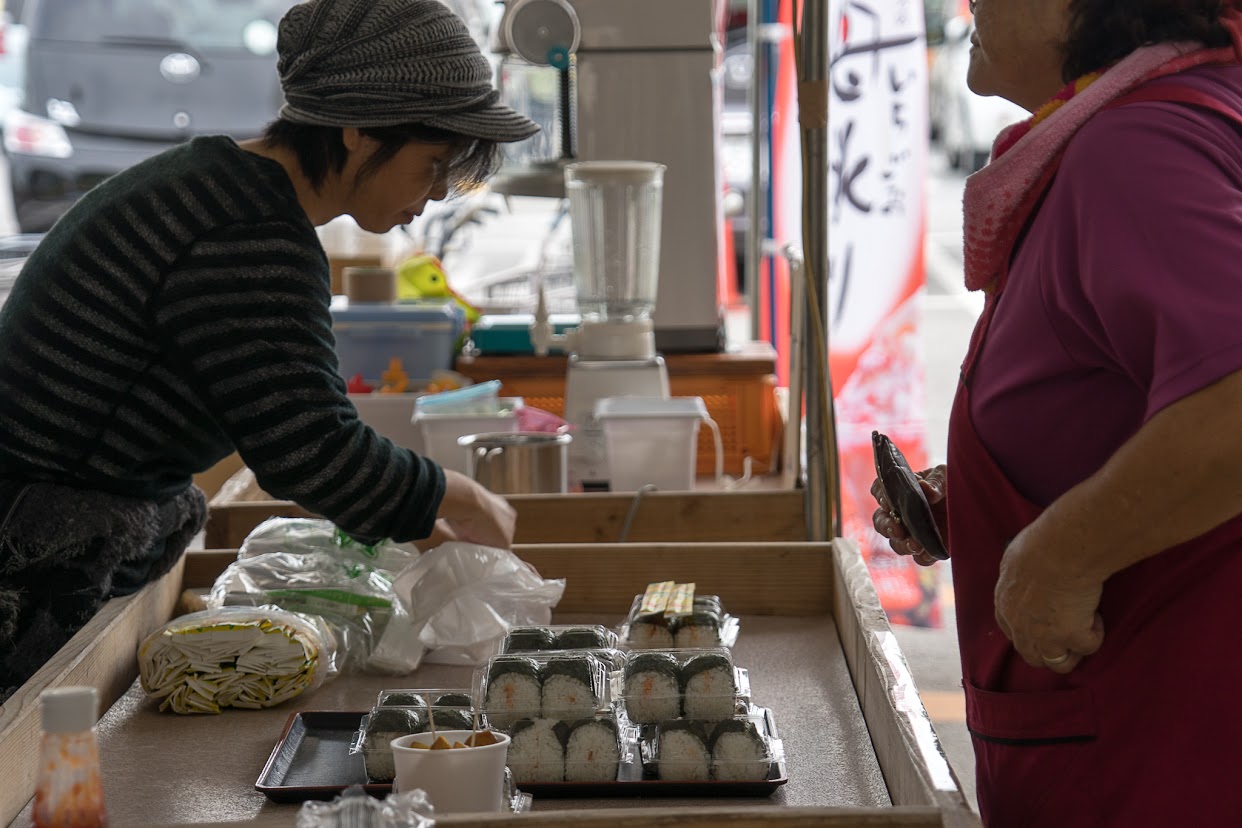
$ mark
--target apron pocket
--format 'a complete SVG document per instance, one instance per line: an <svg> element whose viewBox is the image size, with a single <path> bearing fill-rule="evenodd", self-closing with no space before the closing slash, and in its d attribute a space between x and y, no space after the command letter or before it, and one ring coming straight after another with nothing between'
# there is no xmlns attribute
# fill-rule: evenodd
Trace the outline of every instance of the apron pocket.
<svg viewBox="0 0 1242 828"><path fill-rule="evenodd" d="M1096 820L1098 803L1094 802L1082 768L1091 768L1090 759L1094 753L1097 730L1092 691L1087 687L1048 691L1000 692L982 690L965 682L967 726L973 738L976 757L977 794L985 824L1012 828L1053 825L1063 828L1100 825Z"/></svg>
<svg viewBox="0 0 1242 828"><path fill-rule="evenodd" d="M967 725L973 736L988 742L1017 745L1035 745L1090 741L1097 736L1091 689L1087 687L1048 691L995 692L980 689L966 681L965 692Z"/></svg>

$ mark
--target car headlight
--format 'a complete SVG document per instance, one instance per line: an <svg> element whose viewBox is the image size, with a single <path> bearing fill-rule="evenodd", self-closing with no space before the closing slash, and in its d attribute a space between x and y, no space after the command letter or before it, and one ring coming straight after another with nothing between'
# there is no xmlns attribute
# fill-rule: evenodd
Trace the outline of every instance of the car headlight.
<svg viewBox="0 0 1242 828"><path fill-rule="evenodd" d="M70 158L73 154L73 147L63 127L54 121L36 116L21 110L10 110L4 121L4 147L7 152L54 158Z"/></svg>

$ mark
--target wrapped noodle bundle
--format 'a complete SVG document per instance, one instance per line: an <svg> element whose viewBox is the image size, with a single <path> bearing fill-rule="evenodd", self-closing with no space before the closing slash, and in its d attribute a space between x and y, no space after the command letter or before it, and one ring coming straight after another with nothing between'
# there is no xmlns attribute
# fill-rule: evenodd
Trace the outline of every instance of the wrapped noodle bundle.
<svg viewBox="0 0 1242 828"><path fill-rule="evenodd" d="M138 650L141 685L150 696L162 699L160 709L183 713L218 713L225 707L260 708L273 706L318 686L335 674L335 640L321 621L274 607L223 607L178 617L144 639Z"/></svg>

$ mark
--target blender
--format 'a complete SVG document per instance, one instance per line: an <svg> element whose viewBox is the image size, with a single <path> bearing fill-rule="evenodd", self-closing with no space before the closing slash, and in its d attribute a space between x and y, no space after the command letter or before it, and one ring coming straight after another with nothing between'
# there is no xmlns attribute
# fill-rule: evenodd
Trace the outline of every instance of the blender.
<svg viewBox="0 0 1242 828"><path fill-rule="evenodd" d="M659 274L664 164L641 161L590 161L568 164L564 170L564 184L569 204L574 266L574 282L581 318L581 325L562 334L553 334L541 293L530 337L538 355L546 354L551 344L559 344L569 355L566 379L564 418L576 428L569 456L570 486L590 491L607 488L608 474L603 429L593 414L597 399L622 396L669 397L669 383L664 359L656 353L652 314L655 308Z"/></svg>

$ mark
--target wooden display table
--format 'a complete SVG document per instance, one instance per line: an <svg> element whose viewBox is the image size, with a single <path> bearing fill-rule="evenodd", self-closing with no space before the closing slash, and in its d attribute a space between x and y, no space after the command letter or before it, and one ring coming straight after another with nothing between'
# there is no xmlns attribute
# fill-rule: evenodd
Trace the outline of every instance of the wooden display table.
<svg viewBox="0 0 1242 828"><path fill-rule="evenodd" d="M784 742L789 782L770 797L754 800L535 799L533 812L507 817L444 816L440 825L634 827L641 825L812 826L978 826L942 753L856 547L846 540L833 543L740 543L519 545L514 551L549 578L565 578L567 586L553 621L615 623L650 580L695 580L701 593L715 593L742 624L734 661L750 671L753 698L774 712ZM229 710L218 716L162 715L136 684L135 644L170 616L174 597L184 588L205 588L236 555L230 551L192 553L166 578L108 606L0 711L0 823L28 827L37 752L38 692L53 685L92 684L99 687L104 713L99 727L106 799L114 826L236 824L292 827L299 806L269 802L253 786L290 713L299 710L366 710L381 687L458 686L470 668L427 665L407 677L343 676L282 706L261 711Z"/></svg>
<svg viewBox="0 0 1242 828"><path fill-rule="evenodd" d="M752 481L746 488L734 491L655 492L636 497L635 493L589 493L506 496L518 513L516 543L606 543L627 540L635 542L756 540L761 541L798 541L806 538L805 491L777 488L780 478L772 476ZM241 468L211 497L204 545L208 548L237 548L260 522L270 517L308 517L313 515L292 502L271 499L257 484L251 469Z"/></svg>

